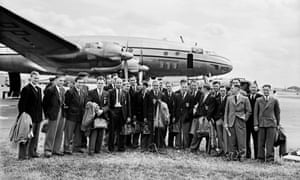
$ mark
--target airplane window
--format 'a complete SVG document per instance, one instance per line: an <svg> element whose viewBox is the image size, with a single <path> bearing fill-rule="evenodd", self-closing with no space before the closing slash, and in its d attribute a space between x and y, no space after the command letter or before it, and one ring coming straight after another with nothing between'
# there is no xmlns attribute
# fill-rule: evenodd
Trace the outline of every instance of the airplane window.
<svg viewBox="0 0 300 180"><path fill-rule="evenodd" d="M166 62L166 69L170 69L170 62Z"/></svg>
<svg viewBox="0 0 300 180"><path fill-rule="evenodd" d="M178 51L176 51L175 54L177 56L181 53Z"/></svg>
<svg viewBox="0 0 300 180"><path fill-rule="evenodd" d="M160 68L163 68L164 66L164 64L161 60L160 62Z"/></svg>
<svg viewBox="0 0 300 180"><path fill-rule="evenodd" d="M171 64L173 65L173 69L177 69L178 64L176 63Z"/></svg>
<svg viewBox="0 0 300 180"><path fill-rule="evenodd" d="M166 57L168 55L168 51L166 51L163 53Z"/></svg>

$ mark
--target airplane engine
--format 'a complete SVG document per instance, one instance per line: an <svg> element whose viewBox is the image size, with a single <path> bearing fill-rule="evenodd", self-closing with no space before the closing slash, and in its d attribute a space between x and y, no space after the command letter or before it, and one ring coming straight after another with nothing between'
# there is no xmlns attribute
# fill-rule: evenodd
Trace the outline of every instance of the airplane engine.
<svg viewBox="0 0 300 180"><path fill-rule="evenodd" d="M144 65L142 65L140 64L138 59L133 58L128 60L127 59L128 67L129 72L133 73L137 73L141 71L148 71L149 69L149 67ZM124 69L124 63L122 63L122 69Z"/></svg>
<svg viewBox="0 0 300 180"><path fill-rule="evenodd" d="M108 58L114 61L119 61L131 59L133 56L133 54L124 50L124 47L117 43L113 42L95 42L93 43L87 43L84 48L83 51L89 54L96 55L94 56L99 56L104 58Z"/></svg>

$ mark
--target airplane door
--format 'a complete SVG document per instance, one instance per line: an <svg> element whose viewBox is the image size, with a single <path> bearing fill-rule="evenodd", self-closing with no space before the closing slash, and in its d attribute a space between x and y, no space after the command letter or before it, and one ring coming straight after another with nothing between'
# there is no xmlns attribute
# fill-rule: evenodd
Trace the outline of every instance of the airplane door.
<svg viewBox="0 0 300 180"><path fill-rule="evenodd" d="M188 69L192 69L193 67L193 54L192 53L188 53L187 56L187 67Z"/></svg>

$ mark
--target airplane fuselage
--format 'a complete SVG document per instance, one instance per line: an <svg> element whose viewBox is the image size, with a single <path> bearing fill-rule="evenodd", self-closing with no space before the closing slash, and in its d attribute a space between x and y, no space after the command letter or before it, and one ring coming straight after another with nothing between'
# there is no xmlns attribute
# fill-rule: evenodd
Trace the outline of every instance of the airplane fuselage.
<svg viewBox="0 0 300 180"><path fill-rule="evenodd" d="M219 75L227 73L232 70L231 62L226 58L218 55L201 51L197 52L193 51L191 46L182 43L169 41L144 38L131 37L111 36L78 36L74 37L66 37L66 39L82 47L88 43L107 42L115 42L122 45L129 52L133 53L135 59L142 65L149 67L146 73L147 76L173 76L184 75L188 76L211 75ZM122 68L120 62L87 53L80 53L76 55L62 58L52 57L48 57L48 59L55 67L48 68L36 61L24 57L15 52L6 53L0 52L0 70L15 72L22 72L26 73L35 70L48 74L64 73L69 74L76 74L79 72L87 72L97 74L115 72L119 72ZM193 68L187 68L187 54L193 53Z"/></svg>

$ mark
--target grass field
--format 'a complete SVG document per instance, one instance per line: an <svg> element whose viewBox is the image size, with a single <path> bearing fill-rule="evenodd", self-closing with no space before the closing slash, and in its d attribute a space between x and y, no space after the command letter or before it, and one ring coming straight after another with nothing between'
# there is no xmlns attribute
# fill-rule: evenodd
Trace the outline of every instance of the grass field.
<svg viewBox="0 0 300 180"><path fill-rule="evenodd" d="M104 153L91 157L86 154L75 154L71 156L44 158L20 161L16 159L17 155L15 151L7 144L1 144L1 170L0 179L30 179L34 180L41 179L130 179L185 179L278 179L282 180L291 179L300 179L300 164L291 162L282 162L274 164L259 163L253 160L249 160L245 162L228 162L220 158L210 157L204 154L197 155L185 152L180 152L173 150L168 150L168 155L161 155L150 153L145 154L135 151L122 153L110 154Z"/></svg>

